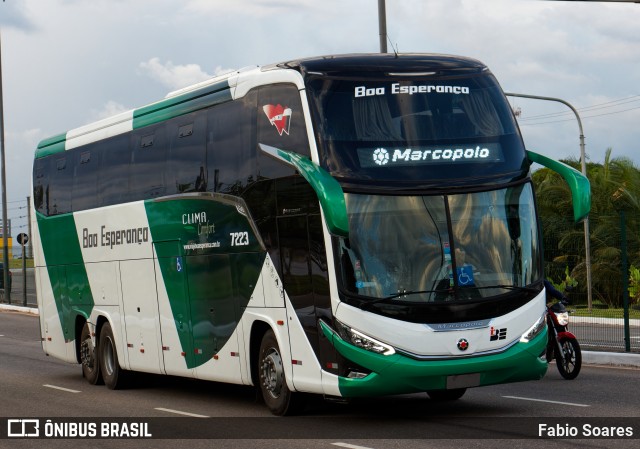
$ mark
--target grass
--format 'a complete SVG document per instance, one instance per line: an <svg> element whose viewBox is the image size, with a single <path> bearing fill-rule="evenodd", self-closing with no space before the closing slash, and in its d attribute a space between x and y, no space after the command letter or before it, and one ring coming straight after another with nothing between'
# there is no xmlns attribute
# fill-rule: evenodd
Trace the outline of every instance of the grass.
<svg viewBox="0 0 640 449"><path fill-rule="evenodd" d="M9 261L9 265L10 269L21 269L22 267L22 259L10 259ZM26 265L27 268L32 268L34 267L34 263L33 259L25 259Z"/></svg>
<svg viewBox="0 0 640 449"><path fill-rule="evenodd" d="M622 319L624 316L624 308L599 308L593 307L591 311L587 310L586 305L581 305L580 309L573 305L566 307L572 311L572 316L587 317L616 318ZM629 315L630 319L640 319L640 310L629 308Z"/></svg>

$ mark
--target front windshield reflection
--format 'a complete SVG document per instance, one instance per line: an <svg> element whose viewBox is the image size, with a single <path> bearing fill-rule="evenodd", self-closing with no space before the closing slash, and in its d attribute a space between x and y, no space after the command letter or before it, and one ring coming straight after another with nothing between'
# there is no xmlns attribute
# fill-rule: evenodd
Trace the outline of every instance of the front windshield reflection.
<svg viewBox="0 0 640 449"><path fill-rule="evenodd" d="M510 288L527 286L541 278L538 260L538 235L530 183L494 191L454 195L418 196L372 196L353 194L345 194L350 223L350 239L339 239L338 248L343 286L350 293L373 298L392 298L401 301L432 301L481 299L504 293Z"/></svg>

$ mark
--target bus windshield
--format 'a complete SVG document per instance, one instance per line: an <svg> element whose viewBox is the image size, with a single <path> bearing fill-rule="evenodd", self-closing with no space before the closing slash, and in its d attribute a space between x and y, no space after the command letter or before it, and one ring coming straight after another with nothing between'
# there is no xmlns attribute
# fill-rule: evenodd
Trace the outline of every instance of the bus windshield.
<svg viewBox="0 0 640 449"><path fill-rule="evenodd" d="M343 289L348 293L373 298L388 298L397 301L423 302L480 300L521 288L540 280L542 275L539 263L539 240L531 184L524 184L491 191L449 195L421 196L394 196L345 194L349 221L349 239L341 238L336 241Z"/></svg>
<svg viewBox="0 0 640 449"><path fill-rule="evenodd" d="M354 179L400 180L404 181L469 178L520 171L525 157L524 147L508 103L493 76L486 72L465 75L412 77L372 75L349 77L310 75L307 80L307 90L315 123L321 162L333 176Z"/></svg>

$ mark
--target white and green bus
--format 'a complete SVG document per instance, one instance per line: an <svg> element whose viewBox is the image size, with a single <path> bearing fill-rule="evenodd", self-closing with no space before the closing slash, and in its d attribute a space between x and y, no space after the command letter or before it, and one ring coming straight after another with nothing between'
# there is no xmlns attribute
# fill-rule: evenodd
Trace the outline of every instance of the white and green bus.
<svg viewBox="0 0 640 449"><path fill-rule="evenodd" d="M257 386L273 414L288 414L298 410L306 393L345 398L426 391L433 399L458 399L467 388L541 378L546 372L545 300L540 235L530 174L532 161L561 172L572 188L576 221L587 215L591 203L588 181L572 168L526 150L508 103L493 75L481 62L468 58L428 54L384 55L331 56L305 59L235 72L172 93L160 101L41 141L36 151L33 171L34 249L42 344L46 354L80 365L88 382L121 389L132 370Z"/></svg>

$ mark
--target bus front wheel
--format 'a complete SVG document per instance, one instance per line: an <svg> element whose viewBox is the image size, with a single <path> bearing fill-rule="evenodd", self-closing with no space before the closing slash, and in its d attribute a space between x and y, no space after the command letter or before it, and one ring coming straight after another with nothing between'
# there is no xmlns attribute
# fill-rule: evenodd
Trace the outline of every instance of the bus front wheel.
<svg viewBox="0 0 640 449"><path fill-rule="evenodd" d="M301 394L292 392L287 386L283 363L278 343L273 331L269 330L263 336L258 357L259 387L261 391L264 402L273 414L281 416L294 414L300 411L303 405Z"/></svg>
<svg viewBox="0 0 640 449"><path fill-rule="evenodd" d="M105 323L102 328L100 335L99 350L99 355L100 369L104 382L108 388L114 390L123 388L125 386L126 372L119 365L114 336L111 327L109 323Z"/></svg>

